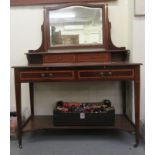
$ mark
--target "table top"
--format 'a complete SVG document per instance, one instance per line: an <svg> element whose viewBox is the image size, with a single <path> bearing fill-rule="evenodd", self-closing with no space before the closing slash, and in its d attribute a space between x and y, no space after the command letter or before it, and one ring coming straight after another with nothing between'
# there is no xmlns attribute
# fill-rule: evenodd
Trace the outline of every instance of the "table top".
<svg viewBox="0 0 155 155"><path fill-rule="evenodd" d="M100 63L92 62L93 63L88 62L68 63L54 63L40 64L26 65L16 66L12 66L12 68L37 68L52 67L50 68L55 67L89 67L93 66L91 67L100 66L137 66L142 65L142 63L138 63L124 62L120 61L122 62L105 62L101 63L100 61Z"/></svg>

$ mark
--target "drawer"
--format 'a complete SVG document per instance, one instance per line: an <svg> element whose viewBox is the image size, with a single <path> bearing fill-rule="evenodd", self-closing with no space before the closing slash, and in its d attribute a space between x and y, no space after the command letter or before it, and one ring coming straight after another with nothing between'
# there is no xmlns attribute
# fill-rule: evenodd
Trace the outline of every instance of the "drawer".
<svg viewBox="0 0 155 155"><path fill-rule="evenodd" d="M74 80L74 71L26 71L28 72L24 71L26 72L21 72L20 74L20 78L21 82L23 79L23 81L30 80L46 81L46 80L49 81L56 80L54 81L69 80Z"/></svg>
<svg viewBox="0 0 155 155"><path fill-rule="evenodd" d="M125 79L123 78L129 79L133 79L134 75L134 71L131 69L111 69L107 70L82 70L78 72L78 79L81 80L92 80L107 79L111 80L114 79L122 79L120 78Z"/></svg>
<svg viewBox="0 0 155 155"><path fill-rule="evenodd" d="M77 58L77 61L80 62L107 62L111 60L111 57L110 53L94 53L96 54L92 53L87 53L89 54L79 54Z"/></svg>
<svg viewBox="0 0 155 155"><path fill-rule="evenodd" d="M73 54L60 54L62 55L57 54L53 54L51 55L44 55L43 59L43 63L71 63L75 62L75 55Z"/></svg>

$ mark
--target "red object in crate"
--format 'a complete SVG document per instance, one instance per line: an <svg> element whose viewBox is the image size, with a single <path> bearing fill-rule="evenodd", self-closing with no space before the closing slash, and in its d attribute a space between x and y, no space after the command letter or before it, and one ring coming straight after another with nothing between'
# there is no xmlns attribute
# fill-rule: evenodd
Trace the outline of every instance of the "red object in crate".
<svg viewBox="0 0 155 155"><path fill-rule="evenodd" d="M77 102L73 103L75 102L70 103L68 102L64 102L63 105L65 107L72 107L72 106L76 107L80 107L80 104L82 103L75 103Z"/></svg>

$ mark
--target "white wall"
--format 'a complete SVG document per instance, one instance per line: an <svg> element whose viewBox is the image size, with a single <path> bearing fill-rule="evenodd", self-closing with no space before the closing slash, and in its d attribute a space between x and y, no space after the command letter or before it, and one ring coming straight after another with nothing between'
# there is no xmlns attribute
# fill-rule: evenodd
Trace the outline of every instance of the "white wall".
<svg viewBox="0 0 155 155"><path fill-rule="evenodd" d="M145 18L143 17L134 17L133 22L133 48L131 60L134 62L140 62L144 65L141 66L141 120L144 121L145 117Z"/></svg>
<svg viewBox="0 0 155 155"><path fill-rule="evenodd" d="M109 98L115 104L117 113L121 113L121 97L120 86L119 82L89 82L77 83L57 83L35 84L35 113L39 115L42 114L51 114L53 105L57 100L78 101L100 101L105 98ZM26 53L31 49L36 49L40 46L41 42L41 25L43 21L43 6L34 6L32 7L28 6L26 7L11 7L11 20L10 24L11 32L11 66L20 65L26 65L27 63L26 56L23 54ZM137 35L137 33L141 35L143 33L139 31L137 23L143 25L142 21L139 22L131 15L133 11L131 13L130 11L132 4L130 0L117 0L119 1L109 3L109 17L112 22L112 39L116 46L125 46L129 49L133 49L131 54L132 60L138 62L142 62L144 59L144 51L143 47L139 46L138 40L140 40L142 36ZM23 84L22 88L22 92L24 95L22 99L23 105L23 110L28 113L29 98L28 93L28 89L27 84ZM11 69L11 110L15 110L14 86L14 82L13 69ZM144 102L142 102L142 111L144 116ZM142 83L144 83L144 79L142 79ZM134 19L135 22L131 21ZM142 48L141 50L138 48ZM138 52L142 51L142 53ZM142 89L142 93L144 92ZM141 88L144 89L144 87Z"/></svg>
<svg viewBox="0 0 155 155"><path fill-rule="evenodd" d="M131 46L130 61L133 62L142 63L141 68L141 87L140 92L141 90L140 99L141 101L140 116L142 123L144 123L145 117L145 16L134 16L134 0L131 0L130 2L129 17L131 20L130 29L132 33L130 34Z"/></svg>
<svg viewBox="0 0 155 155"><path fill-rule="evenodd" d="M12 7L10 13L10 61L11 66L22 65L27 65L27 61L26 56L24 53L27 53L29 49L36 49L40 46L41 42L41 29L40 27L43 21L43 9L39 7ZM27 107L28 107L29 99L28 88L27 84L22 84L22 94L23 109L25 114L29 111ZM13 69L11 69L11 79L10 77L11 85L11 93L10 97L11 99L11 103L10 110L15 110L15 102L14 83L14 76Z"/></svg>

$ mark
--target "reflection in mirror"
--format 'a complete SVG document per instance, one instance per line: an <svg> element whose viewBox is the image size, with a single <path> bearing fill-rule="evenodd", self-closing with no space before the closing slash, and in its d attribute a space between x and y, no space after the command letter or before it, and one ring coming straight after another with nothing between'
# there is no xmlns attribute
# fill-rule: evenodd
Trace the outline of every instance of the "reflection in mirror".
<svg viewBox="0 0 155 155"><path fill-rule="evenodd" d="M50 10L49 13L49 18L50 38L50 47L54 46L58 46L85 45L94 45L103 44L103 32L102 25L103 27L102 16L102 8L96 8L80 6L73 6L65 8L64 8L57 10Z"/></svg>

